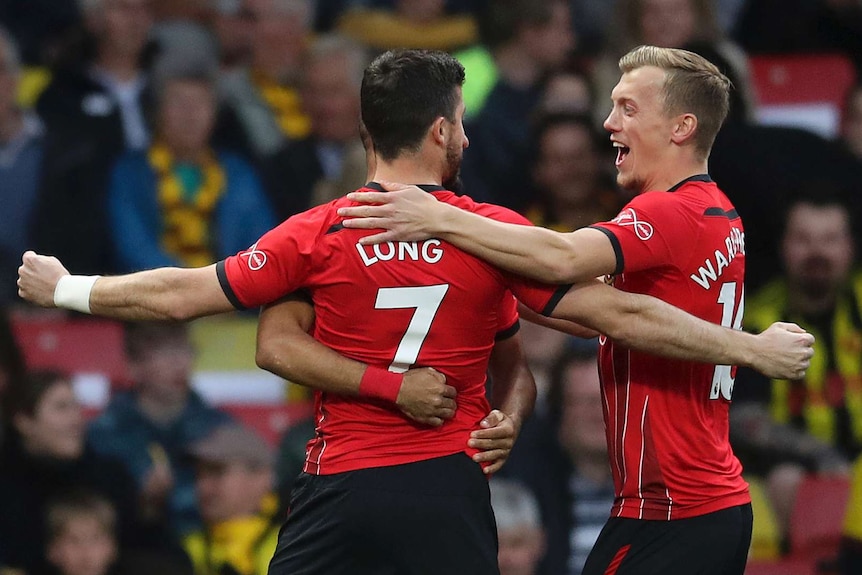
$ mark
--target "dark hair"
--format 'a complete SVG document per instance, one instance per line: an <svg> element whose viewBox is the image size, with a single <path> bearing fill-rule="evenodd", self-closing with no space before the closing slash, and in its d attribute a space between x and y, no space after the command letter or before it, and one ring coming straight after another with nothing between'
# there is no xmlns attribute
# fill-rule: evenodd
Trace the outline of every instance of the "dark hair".
<svg viewBox="0 0 862 575"><path fill-rule="evenodd" d="M114 507L110 500L98 493L82 488L78 488L61 494L47 502L45 514L48 542L52 541L61 535L68 526L69 522L78 517L91 517L96 519L102 529L113 538L115 534L117 519Z"/></svg>
<svg viewBox="0 0 862 575"><path fill-rule="evenodd" d="M451 122L455 120L455 112L458 100L456 89L463 85L465 78L464 68L455 58L445 52L422 50L399 50L386 52L376 58L365 70L361 90L362 120L370 135L376 152L385 160L392 160L405 151L417 151L427 131L436 119L442 116Z"/></svg>
<svg viewBox="0 0 862 575"><path fill-rule="evenodd" d="M850 201L853 196L846 187L836 181L825 179L802 182L789 192L781 214L779 229L779 238L783 238L786 232L788 220L792 210L801 204L807 204L819 209L838 207L842 209L846 215L851 236L856 232L856 223Z"/></svg>
<svg viewBox="0 0 862 575"><path fill-rule="evenodd" d="M188 342L189 334L189 329L187 324L183 322L127 322L124 329L124 341L127 357L131 360L141 359L146 351L159 346L180 341L184 343Z"/></svg>
<svg viewBox="0 0 862 575"><path fill-rule="evenodd" d="M52 370L37 370L25 375L22 379L12 382L3 403L3 408L6 419L9 423L17 414L25 414L32 417L35 413L45 394L57 384L71 384L69 377L63 372Z"/></svg>

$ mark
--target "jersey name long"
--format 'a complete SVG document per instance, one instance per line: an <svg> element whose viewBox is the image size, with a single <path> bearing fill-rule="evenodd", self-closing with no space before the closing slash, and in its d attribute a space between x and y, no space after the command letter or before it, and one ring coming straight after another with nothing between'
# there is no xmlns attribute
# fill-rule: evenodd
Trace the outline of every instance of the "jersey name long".
<svg viewBox="0 0 862 575"><path fill-rule="evenodd" d="M742 468L729 443L729 408L736 368L661 358L634 351L602 337L599 362L608 446L616 493L612 516L656 520L668 520L700 515L749 502L748 486L741 476ZM617 268L612 285L621 290L651 295L710 322L740 330L744 305L744 230L735 208L708 176L694 176L666 192L647 192L634 198L613 221L594 225L609 236L617 254Z"/></svg>
<svg viewBox="0 0 862 575"><path fill-rule="evenodd" d="M433 239L422 242L395 242L363 247L358 240L369 232L344 228L336 209L355 204L343 198L292 217L261 238L253 247L220 263L218 269L226 293L238 307L251 307L270 302L298 289L308 290L316 311L313 337L347 357L398 372L417 366L430 366L443 373L457 392L455 417L437 428L417 424L402 414L394 405L379 400L315 392L316 435L308 444L305 472L315 474L331 474L363 468L407 463L462 452L475 453L466 447L469 436L490 409L485 392L486 369L495 338L518 329L515 296L538 312L554 304L555 287L540 285L500 271L448 243ZM527 221L509 210L476 202L434 187L436 199L497 219L526 225Z"/></svg>

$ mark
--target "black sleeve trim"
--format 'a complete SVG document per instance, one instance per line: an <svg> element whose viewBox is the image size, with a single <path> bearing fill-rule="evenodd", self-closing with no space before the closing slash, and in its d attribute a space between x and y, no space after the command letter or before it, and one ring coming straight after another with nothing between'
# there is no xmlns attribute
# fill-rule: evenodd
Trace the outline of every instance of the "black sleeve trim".
<svg viewBox="0 0 862 575"><path fill-rule="evenodd" d="M548 317L553 313L556 307L564 296L568 293L573 284L566 284L558 287L553 295L541 312L541 315Z"/></svg>
<svg viewBox="0 0 862 575"><path fill-rule="evenodd" d="M624 256L618 239L613 232L603 227L597 226L588 226L591 228L600 231L606 235L610 240L614 250L616 258L616 267L612 275L617 275L623 272L624 268Z"/></svg>
<svg viewBox="0 0 862 575"><path fill-rule="evenodd" d="M248 309L240 302L229 282L227 278L225 261L223 260L216 263L216 271L220 285L226 296L232 305L238 310L244 310Z"/></svg>
<svg viewBox="0 0 862 575"><path fill-rule="evenodd" d="M515 335L520 329L520 323L517 318L514 323L509 327L503 330L497 332L495 336L495 341L500 341L505 340Z"/></svg>

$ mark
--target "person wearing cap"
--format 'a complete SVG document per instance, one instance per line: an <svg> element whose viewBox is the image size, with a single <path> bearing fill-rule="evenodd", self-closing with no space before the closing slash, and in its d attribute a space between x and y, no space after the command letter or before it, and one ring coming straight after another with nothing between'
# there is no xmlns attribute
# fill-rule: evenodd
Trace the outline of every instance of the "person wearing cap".
<svg viewBox="0 0 862 575"><path fill-rule="evenodd" d="M255 432L241 424L230 423L221 426L189 447L188 452L196 467L196 491L204 527L186 536L182 543L193 564L195 575L214 575L228 573L239 575L265 575L276 545L280 525L278 500L273 491L273 477L274 453L270 446Z"/></svg>

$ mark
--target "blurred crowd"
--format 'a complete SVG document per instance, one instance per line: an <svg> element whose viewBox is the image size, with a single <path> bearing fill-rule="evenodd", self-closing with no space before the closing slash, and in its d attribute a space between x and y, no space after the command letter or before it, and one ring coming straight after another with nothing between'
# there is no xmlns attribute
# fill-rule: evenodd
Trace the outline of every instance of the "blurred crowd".
<svg viewBox="0 0 862 575"><path fill-rule="evenodd" d="M817 336L815 360L804 381L771 381L742 369L737 373L730 435L756 496L753 558L772 560L794 553L798 493L811 478L837 479L847 487L842 547L818 559L826 571L862 574L862 275L857 266L856 248L862 229L862 3L858 0L3 0L0 4L0 308L5 309L0 327L0 575L177 573L250 575L266 573L289 489L313 426L301 421L275 446L198 395L190 385L194 351L185 325L125 325L125 356L132 384L113 394L104 410L85 417L68 373L28 368L14 330L15 318L33 314L16 300L16 269L26 248L57 256L74 274L126 272L166 265L202 266L243 250L277 222L365 184L366 162L359 134L359 88L364 68L378 52L401 47L450 50L466 66L466 150L459 192L520 211L536 224L567 232L614 216L628 198L614 183L614 152L602 127L620 56L641 43L690 49L714 61L735 84L730 115L712 150L710 174L738 208L746 227L747 291L745 329L760 330L777 320L795 321ZM522 323L541 398L500 478L491 480L503 575L577 575L606 517L613 499L595 362L596 344ZM752 66L758 59L827 56L845 64L848 79L833 121L815 129L766 121Z"/></svg>

